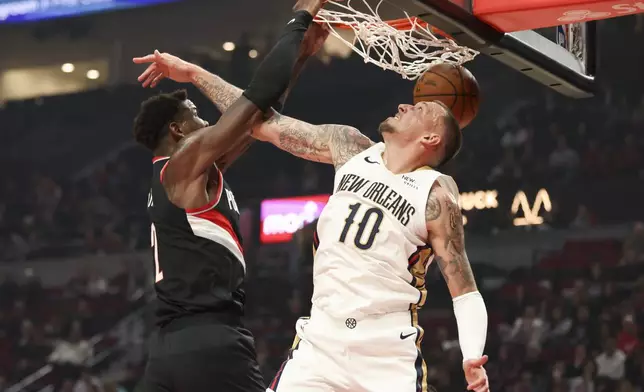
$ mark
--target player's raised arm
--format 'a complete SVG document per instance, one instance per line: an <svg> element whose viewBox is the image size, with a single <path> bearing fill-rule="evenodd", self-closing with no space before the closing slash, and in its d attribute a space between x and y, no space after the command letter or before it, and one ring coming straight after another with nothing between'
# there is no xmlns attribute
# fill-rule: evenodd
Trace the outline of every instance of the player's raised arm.
<svg viewBox="0 0 644 392"><path fill-rule="evenodd" d="M252 135L259 140L269 142L283 150L301 158L322 163L333 164L337 170L352 157L372 146L375 143L354 127L343 125L328 124L324 125L313 125L275 112L270 119L254 127Z"/></svg>
<svg viewBox="0 0 644 392"><path fill-rule="evenodd" d="M278 101L288 87L292 70L299 56L301 42L313 18L321 6L323 0L299 0L299 8L294 17L287 25L283 34L276 45L256 71L255 75L249 86L244 92L228 109L214 126L203 128L181 139L176 150L172 155L165 168L163 184L171 201L178 206L184 208L193 208L195 204L200 204L202 198L197 190L205 187L212 166L248 131L253 123L260 119L261 115Z"/></svg>
<svg viewBox="0 0 644 392"><path fill-rule="evenodd" d="M151 63L138 79L144 87L156 87L161 80L168 78L176 82L185 83L190 82L209 98L222 113L228 110L237 99L242 96L242 90L219 77L196 65L168 53L155 52L146 56L133 58L133 62L139 64ZM272 106L276 109L280 110L303 68L307 60L322 47L329 34L329 30L318 24L312 24L305 34L300 49L299 56L293 68L289 85L279 100ZM216 162L219 169L225 171L242 153L246 151L255 139L247 133L234 143Z"/></svg>
<svg viewBox="0 0 644 392"><path fill-rule="evenodd" d="M488 391L488 381L483 366L487 361L487 356L482 355L486 341L488 317L486 307L482 297L478 290L464 246L464 231L461 210L456 197L457 191L454 182L450 179L445 185L454 185L452 190L438 184L433 186L428 199L426 210L426 219L430 243L434 252L435 261L438 265L453 299L453 306L458 328L459 341L464 360L463 366L468 385L468 390Z"/></svg>
<svg viewBox="0 0 644 392"><path fill-rule="evenodd" d="M161 80L167 78L180 83L193 83L223 114L242 94L243 90L195 64L186 61L169 53L163 53L156 51L152 54L133 58L133 62L137 64L150 64L138 78L143 87L156 87ZM318 24L312 24L306 32L300 48L299 56L293 68L289 85L280 99L280 103L283 103L309 58L319 51L328 37L329 33L328 29Z"/></svg>

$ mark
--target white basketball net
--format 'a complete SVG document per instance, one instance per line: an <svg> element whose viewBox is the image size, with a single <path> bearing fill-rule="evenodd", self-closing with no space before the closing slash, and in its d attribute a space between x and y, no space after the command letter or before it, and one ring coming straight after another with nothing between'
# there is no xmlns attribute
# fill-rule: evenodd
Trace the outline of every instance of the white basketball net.
<svg viewBox="0 0 644 392"><path fill-rule="evenodd" d="M432 28L405 13L409 27L399 29L390 25L380 18L378 11L384 0L380 0L374 10L366 0L356 0L363 2L368 9L369 13L359 11L352 7L352 0L347 0L345 4L330 0L318 14L315 20L328 25L332 34L347 45L363 58L365 62L375 64L383 69L397 72L405 79L414 80L421 76L431 65L443 63L459 65L472 60L479 52L459 45L450 38L440 36L432 32ZM336 31L342 27L349 27L355 34L354 42L349 42Z"/></svg>

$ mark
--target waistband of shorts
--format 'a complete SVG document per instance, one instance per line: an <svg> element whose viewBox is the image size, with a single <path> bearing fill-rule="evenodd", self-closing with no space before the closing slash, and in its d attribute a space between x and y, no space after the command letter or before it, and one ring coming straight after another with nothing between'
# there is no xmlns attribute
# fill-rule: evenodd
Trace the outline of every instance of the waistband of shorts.
<svg viewBox="0 0 644 392"><path fill-rule="evenodd" d="M374 315L365 315L361 314L344 316L340 317L329 314L329 313L314 306L311 310L310 322L323 326L339 326L350 329L357 329L374 327L386 329L387 327L396 328L415 325L415 315L410 311L393 312Z"/></svg>
<svg viewBox="0 0 644 392"><path fill-rule="evenodd" d="M241 316L239 315L228 313L219 313L210 312L206 313L199 313L184 315L171 320L159 327L162 332L171 332L186 328L187 327L214 324L221 324L231 326L243 326Z"/></svg>

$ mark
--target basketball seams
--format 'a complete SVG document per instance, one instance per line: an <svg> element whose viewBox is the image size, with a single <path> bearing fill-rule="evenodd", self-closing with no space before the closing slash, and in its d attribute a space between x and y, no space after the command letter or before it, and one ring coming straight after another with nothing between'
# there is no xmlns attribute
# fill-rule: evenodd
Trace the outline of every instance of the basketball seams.
<svg viewBox="0 0 644 392"><path fill-rule="evenodd" d="M478 105L479 89L478 84L472 74L465 68L448 64L437 64L426 71L416 83L413 95L415 104L422 101L439 101L445 104L450 110L461 126L467 126L475 116L478 110ZM460 84L456 81L460 78ZM460 100L464 102L457 102Z"/></svg>
<svg viewBox="0 0 644 392"><path fill-rule="evenodd" d="M446 76L431 70L427 70L426 73L435 75L444 80L452 87L453 94L440 95L443 96L448 96L450 95L454 97L454 99L450 106L450 110L452 110L455 105L457 101L457 95L458 89L457 91L456 87L453 82L446 77ZM437 94L432 94L433 96L437 96Z"/></svg>

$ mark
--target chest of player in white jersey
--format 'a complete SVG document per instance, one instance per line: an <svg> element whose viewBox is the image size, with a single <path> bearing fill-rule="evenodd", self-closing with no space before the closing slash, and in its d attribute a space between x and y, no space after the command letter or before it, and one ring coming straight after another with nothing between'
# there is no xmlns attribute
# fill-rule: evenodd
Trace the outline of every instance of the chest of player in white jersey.
<svg viewBox="0 0 644 392"><path fill-rule="evenodd" d="M422 303L424 288L424 278L429 259L425 218L425 210L431 186L442 174L430 169L400 174L393 173L387 169L382 160L383 145L378 144L352 158L337 171L334 183L334 192L319 218L315 245L314 278L315 287L313 305L337 316L377 314L408 309L409 305Z"/></svg>
<svg viewBox="0 0 644 392"><path fill-rule="evenodd" d="M424 212L428 195L432 185L440 173L430 170L421 170L409 173L395 174L386 168L382 159L382 144L378 144L358 155L345 164L336 174L334 189L334 195L330 203L334 204L357 202L378 208L390 218L398 222L400 226L419 237L426 238Z"/></svg>
<svg viewBox="0 0 644 392"><path fill-rule="evenodd" d="M417 210L415 203L417 198L410 192L405 192L403 183L400 179L396 178L389 173L376 173L382 170L375 170L370 173L358 174L353 173L349 172L342 175L334 192L335 195L343 194L349 196L354 194L356 199L360 199L364 201L369 201L387 211L403 226L407 226L411 221ZM380 176L377 174L385 174Z"/></svg>

